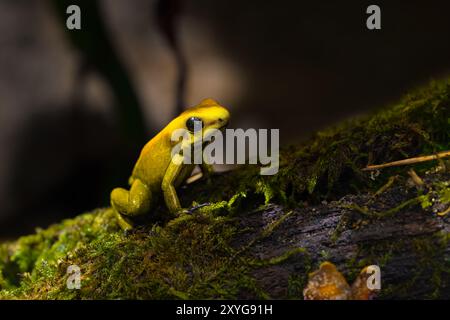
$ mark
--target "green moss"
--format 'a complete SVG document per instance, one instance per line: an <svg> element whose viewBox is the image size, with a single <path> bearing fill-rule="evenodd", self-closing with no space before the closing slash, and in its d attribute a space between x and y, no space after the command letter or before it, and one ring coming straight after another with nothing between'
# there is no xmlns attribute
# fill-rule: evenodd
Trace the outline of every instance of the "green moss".
<svg viewBox="0 0 450 320"><path fill-rule="evenodd" d="M423 196L422 196L414 198L410 199L409 199L401 203L395 207L381 212L377 212L371 211L366 207L362 207L356 204L352 204L343 206L342 207L349 209L354 210L363 215L368 217L375 218L384 218L389 217L406 208L421 202L423 207Z"/></svg>
<svg viewBox="0 0 450 320"><path fill-rule="evenodd" d="M413 239L400 242L397 245L391 244L394 250L403 250L408 246L412 246L417 263L412 269L408 270L406 276L407 280L401 283L386 283L381 293L380 298L400 297L409 297L414 288L420 287L422 282L431 282L434 291L427 294L426 298L435 299L440 297L441 292L448 292L449 288L450 270L450 264L448 260L442 259L448 246L449 232L438 232L432 237L417 237Z"/></svg>
<svg viewBox="0 0 450 320"><path fill-rule="evenodd" d="M439 198L439 201L446 204L450 203L450 182L446 181L445 182L441 182L436 184L437 193Z"/></svg>
<svg viewBox="0 0 450 320"><path fill-rule="evenodd" d="M266 266L277 265L282 263L295 256L299 254L304 254L308 251L304 248L294 248L294 249L284 252L282 255L265 260L257 260L253 259L249 261L250 266L261 267Z"/></svg>
<svg viewBox="0 0 450 320"><path fill-rule="evenodd" d="M448 181L439 181L439 182L432 184L428 186L428 192L425 194L418 197L418 199L423 209L433 208L432 207L437 204L450 205L450 189Z"/></svg>
<svg viewBox="0 0 450 320"><path fill-rule="evenodd" d="M379 294L378 298L382 299L397 298L409 298L417 290L421 288L421 283L431 281L434 291L428 294L425 298L439 298L442 291L449 289L450 269L450 265L449 261L443 258L448 247L448 242L450 238L450 233L441 231L435 233L432 237L424 236L412 238L406 238L399 241L391 242L387 240L370 243L365 243L359 246L358 250L354 256L348 260L346 267L349 281L352 282L357 276L363 267L374 264L379 266L382 270L382 274L391 273L395 269L394 265L399 262L394 258L406 250L414 255L415 264L406 268L404 266L397 271L403 275L395 277L397 280L403 278L405 281L393 282L388 278L382 277L382 289Z"/></svg>
<svg viewBox="0 0 450 320"><path fill-rule="evenodd" d="M293 273L289 276L288 293L290 298L300 297L308 274L319 261L311 261L304 248L292 248L269 260L259 260L249 256L249 250L265 238L270 238L274 231L290 217L293 211L288 211L262 229L256 237L237 247L232 243L242 231L238 222L243 215L249 215L273 203L297 207L323 200L335 199L350 192L369 192L378 196L377 190L391 177L404 174L402 167L385 169L376 177L360 170L369 163L381 163L450 149L449 96L450 88L449 81L440 81L407 96L399 104L383 109L372 115L350 121L318 133L298 146L290 146L281 151L279 174L272 176L261 176L257 167L247 166L233 172L214 176L214 186L206 189L203 183L190 185L186 190L180 190L181 200L185 206L208 201L209 205L167 223L148 224L127 234L120 230L110 209L99 209L59 223L13 242L0 244L0 298L73 299L77 298L96 299L141 299L234 298L243 296L270 298L269 294L263 290L254 275L255 270L285 263L291 259L302 259L303 271L301 275ZM348 271L352 277L364 266L371 263L389 265L392 257L403 248L397 243L382 242L374 246L361 247L357 255L347 262ZM440 254L449 236L440 236L438 249L427 243L416 242L416 251L423 265L434 268L432 280L441 290L447 283L441 279L448 269L444 264L431 265L434 254ZM428 193L422 194L417 202L429 208L428 202L450 204L450 194L448 184L443 183L432 187ZM80 290L67 290L67 268L72 265L80 266L82 286ZM435 165L436 161L414 166L419 175ZM408 202L393 206L386 218L412 204ZM418 273L412 278L419 279L422 274ZM361 213L370 212L365 209L357 210ZM345 227L345 218L340 226Z"/></svg>
<svg viewBox="0 0 450 320"><path fill-rule="evenodd" d="M216 182L220 188L204 198L212 196L214 201L223 200L223 196L230 197L238 190L247 194L262 195L266 203L272 201L287 204L297 205L303 201L314 202L335 199L349 193L378 190L388 178L404 171L402 167L386 168L377 175L360 170L370 164L378 164L415 156L426 155L450 149L450 126L448 120L450 116L450 80L434 81L434 82L407 95L397 104L386 107L370 115L351 120L317 133L299 145L286 147L280 152L280 168L278 174L271 176L259 176L257 168L246 167L224 177L220 177ZM413 165L419 174L436 165L436 161Z"/></svg>

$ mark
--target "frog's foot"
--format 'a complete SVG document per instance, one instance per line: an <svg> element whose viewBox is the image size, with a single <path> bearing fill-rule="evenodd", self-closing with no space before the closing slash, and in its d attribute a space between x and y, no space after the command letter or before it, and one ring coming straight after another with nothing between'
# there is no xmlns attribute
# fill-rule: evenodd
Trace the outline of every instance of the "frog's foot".
<svg viewBox="0 0 450 320"><path fill-rule="evenodd" d="M187 210L188 214L192 214L195 211L203 207L208 206L212 203L207 202L205 203L199 204L192 207L188 209Z"/></svg>
<svg viewBox="0 0 450 320"><path fill-rule="evenodd" d="M181 208L175 212L175 215L177 218L185 215L190 215L192 214L190 210L185 208Z"/></svg>
<svg viewBox="0 0 450 320"><path fill-rule="evenodd" d="M123 230L126 232L127 232L133 229L134 225L132 221L128 218L115 210L117 221L122 230Z"/></svg>
<svg viewBox="0 0 450 320"><path fill-rule="evenodd" d="M176 212L176 216L179 217L185 215L191 215L197 210L203 207L210 205L210 203L202 203L204 204L199 204L194 206L190 208L181 208L177 211Z"/></svg>

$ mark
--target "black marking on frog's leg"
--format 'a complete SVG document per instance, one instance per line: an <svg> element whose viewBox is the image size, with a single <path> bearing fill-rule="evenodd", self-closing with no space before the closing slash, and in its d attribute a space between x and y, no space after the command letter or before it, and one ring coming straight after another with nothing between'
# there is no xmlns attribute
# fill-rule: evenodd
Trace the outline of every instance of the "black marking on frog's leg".
<svg viewBox="0 0 450 320"><path fill-rule="evenodd" d="M187 212L188 214L192 214L195 211L203 207L208 206L212 203L207 202L207 203L200 204L195 206L188 209Z"/></svg>

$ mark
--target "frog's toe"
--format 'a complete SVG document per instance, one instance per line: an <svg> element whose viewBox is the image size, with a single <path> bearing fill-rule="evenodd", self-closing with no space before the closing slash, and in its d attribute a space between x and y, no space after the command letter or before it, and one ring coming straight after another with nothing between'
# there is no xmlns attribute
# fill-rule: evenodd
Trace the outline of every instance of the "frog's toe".
<svg viewBox="0 0 450 320"><path fill-rule="evenodd" d="M191 210L190 209L182 208L179 210L178 210L176 214L177 216L188 215L192 214Z"/></svg>
<svg viewBox="0 0 450 320"><path fill-rule="evenodd" d="M127 218L121 214L117 212L116 215L117 221L120 227L126 232L128 232L133 229L134 226L130 219Z"/></svg>
<svg viewBox="0 0 450 320"><path fill-rule="evenodd" d="M208 206L212 203L207 202L205 203L199 204L194 206L189 209L188 210L191 215L194 211L195 211L203 207Z"/></svg>

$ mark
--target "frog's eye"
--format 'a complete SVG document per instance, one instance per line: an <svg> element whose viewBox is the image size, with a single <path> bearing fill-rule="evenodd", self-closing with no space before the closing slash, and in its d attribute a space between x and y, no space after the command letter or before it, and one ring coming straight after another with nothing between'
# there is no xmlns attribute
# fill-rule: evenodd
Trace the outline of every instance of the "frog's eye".
<svg viewBox="0 0 450 320"><path fill-rule="evenodd" d="M192 132L194 132L196 128L197 130L203 128L203 122L200 118L196 117L190 117L186 122L186 126L189 131Z"/></svg>

